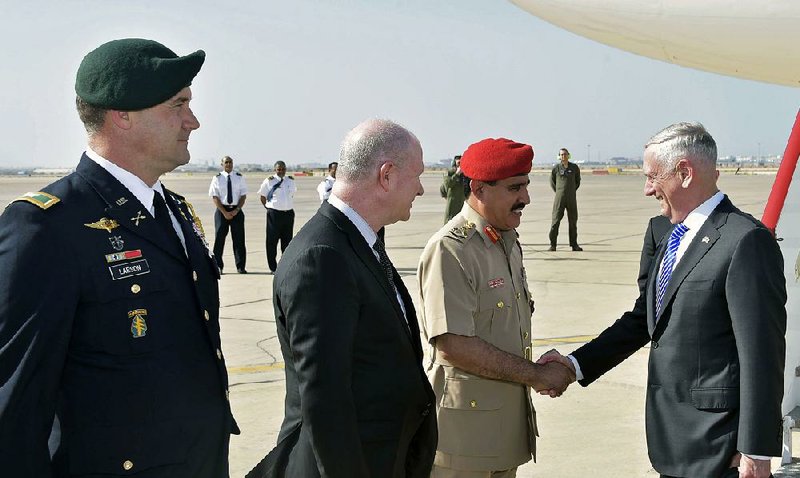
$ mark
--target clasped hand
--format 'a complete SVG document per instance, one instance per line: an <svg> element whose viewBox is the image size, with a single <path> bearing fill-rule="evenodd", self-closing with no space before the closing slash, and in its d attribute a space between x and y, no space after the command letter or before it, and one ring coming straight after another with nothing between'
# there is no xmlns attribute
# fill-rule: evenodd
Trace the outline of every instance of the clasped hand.
<svg viewBox="0 0 800 478"><path fill-rule="evenodd" d="M548 395L553 398L561 396L568 386L576 380L576 375L574 367L571 361L556 350L552 349L540 357L535 364L540 365L539 383L534 385L533 389L542 395Z"/></svg>

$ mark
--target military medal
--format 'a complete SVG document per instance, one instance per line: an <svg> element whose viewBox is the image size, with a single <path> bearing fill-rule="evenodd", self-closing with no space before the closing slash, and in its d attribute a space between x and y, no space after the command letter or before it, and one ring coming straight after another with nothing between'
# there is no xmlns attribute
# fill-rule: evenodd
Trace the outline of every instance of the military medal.
<svg viewBox="0 0 800 478"><path fill-rule="evenodd" d="M103 217L97 221L92 223L84 224L87 227L95 229L103 229L110 233L114 228L119 227L119 225L116 220L105 218L107 217Z"/></svg>
<svg viewBox="0 0 800 478"><path fill-rule="evenodd" d="M140 338L145 336L147 331L147 326L145 318L147 314L147 309L136 309L128 312L128 318L132 319L131 322L130 330L133 338Z"/></svg>
<svg viewBox="0 0 800 478"><path fill-rule="evenodd" d="M127 251L122 252L109 254L105 255L105 259L109 264L123 260L134 259L142 257L142 253L140 249L135 250Z"/></svg>
<svg viewBox="0 0 800 478"><path fill-rule="evenodd" d="M502 278L497 278L488 281L488 286L493 289L494 288L500 287L504 286L504 279Z"/></svg>

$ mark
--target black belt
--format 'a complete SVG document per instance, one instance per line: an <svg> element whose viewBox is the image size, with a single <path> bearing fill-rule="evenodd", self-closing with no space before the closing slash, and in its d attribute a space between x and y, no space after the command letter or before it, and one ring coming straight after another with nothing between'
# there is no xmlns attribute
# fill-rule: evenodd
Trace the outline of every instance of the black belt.
<svg viewBox="0 0 800 478"><path fill-rule="evenodd" d="M229 212L234 210L239 206L233 206L223 205L223 208L227 211Z"/></svg>

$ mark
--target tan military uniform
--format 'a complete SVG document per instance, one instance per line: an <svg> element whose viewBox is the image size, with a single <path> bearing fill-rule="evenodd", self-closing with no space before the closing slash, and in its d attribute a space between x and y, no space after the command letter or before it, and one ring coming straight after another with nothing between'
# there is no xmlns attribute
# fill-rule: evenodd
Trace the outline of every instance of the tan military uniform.
<svg viewBox="0 0 800 478"><path fill-rule="evenodd" d="M445 333L479 337L503 351L530 359L532 302L522 261L522 255L515 231L497 232L465 202L461 212L430 239L422 255L418 271L422 304L420 316L421 329L426 339L433 347L431 361L426 368L436 396L439 439L435 460L435 466L464 470L508 470L526 462L535 454L536 422L529 387L520 384L482 378L454 367L445 361L436 350L434 338Z"/></svg>

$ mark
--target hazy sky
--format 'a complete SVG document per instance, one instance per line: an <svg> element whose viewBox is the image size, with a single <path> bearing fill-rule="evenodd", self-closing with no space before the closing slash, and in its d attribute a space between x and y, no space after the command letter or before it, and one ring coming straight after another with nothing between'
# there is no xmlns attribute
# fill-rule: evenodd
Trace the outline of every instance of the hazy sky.
<svg viewBox="0 0 800 478"><path fill-rule="evenodd" d="M182 56L200 48L207 52L207 59L193 85L193 108L202 125L189 141L193 160L216 160L227 153L240 163L327 162L336 159L339 142L347 130L369 116L396 120L418 134L428 163L460 153L471 143L488 136L503 136L534 145L537 162L552 163L560 146L569 147L575 160L584 160L590 143L592 159L620 156L638 157L647 138L665 125L680 120L701 120L717 139L720 154L757 154L781 154L800 103L800 90L719 76L635 56L562 31L503 0L331 0L237 1L0 0L0 41L4 58L0 83L0 166L74 166L85 145L85 134L74 110L74 75L83 55L103 42L123 37L143 37L158 40Z"/></svg>

